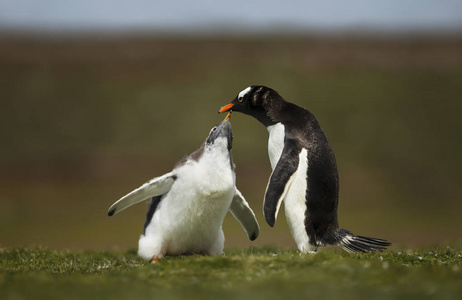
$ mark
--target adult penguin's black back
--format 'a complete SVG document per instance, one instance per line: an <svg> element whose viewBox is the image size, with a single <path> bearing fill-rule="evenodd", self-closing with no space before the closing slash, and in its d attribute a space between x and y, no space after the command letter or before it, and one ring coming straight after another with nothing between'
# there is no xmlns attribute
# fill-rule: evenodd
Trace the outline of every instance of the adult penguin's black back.
<svg viewBox="0 0 462 300"><path fill-rule="evenodd" d="M391 244L385 240L360 236L339 227L337 216L339 185L337 167L335 157L327 138L315 116L307 110L284 100L277 92L270 88L263 86L252 86L242 90L231 103L222 107L218 112L224 112L230 110L250 115L266 126L270 134L269 139L268 150L273 171L270 178L265 195L264 208L265 219L270 226L274 226L281 202L284 200L287 220L293 236L300 251L305 252L315 252L317 248L327 245L338 245L348 252L358 252L381 251Z"/></svg>

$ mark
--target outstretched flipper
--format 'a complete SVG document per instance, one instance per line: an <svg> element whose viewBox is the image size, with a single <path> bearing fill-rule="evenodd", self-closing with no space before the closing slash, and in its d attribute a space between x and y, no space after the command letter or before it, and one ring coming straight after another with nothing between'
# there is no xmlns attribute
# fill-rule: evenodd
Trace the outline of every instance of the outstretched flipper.
<svg viewBox="0 0 462 300"><path fill-rule="evenodd" d="M272 227L274 226L281 203L295 177L295 174L298 168L299 162L299 154L301 150L294 139L286 139L282 153L270 177L265 193L264 210L265 221Z"/></svg>
<svg viewBox="0 0 462 300"><path fill-rule="evenodd" d="M255 217L255 215L244 198L240 192L236 187L235 194L229 209L232 214L240 223L243 228L246 232L248 236L251 241L255 240L259 234L259 225Z"/></svg>
<svg viewBox="0 0 462 300"><path fill-rule="evenodd" d="M111 216L133 205L143 201L149 198L167 193L171 188L173 184L176 179L176 175L171 172L161 176L153 179L123 197L117 201L110 207L108 211L108 215Z"/></svg>

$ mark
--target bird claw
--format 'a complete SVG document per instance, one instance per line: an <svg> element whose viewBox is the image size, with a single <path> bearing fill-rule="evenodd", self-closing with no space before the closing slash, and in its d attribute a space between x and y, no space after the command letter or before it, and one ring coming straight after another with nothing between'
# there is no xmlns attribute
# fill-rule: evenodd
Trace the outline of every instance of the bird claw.
<svg viewBox="0 0 462 300"><path fill-rule="evenodd" d="M159 262L160 261L160 257L158 257L154 256L150 261L151 264L155 264Z"/></svg>

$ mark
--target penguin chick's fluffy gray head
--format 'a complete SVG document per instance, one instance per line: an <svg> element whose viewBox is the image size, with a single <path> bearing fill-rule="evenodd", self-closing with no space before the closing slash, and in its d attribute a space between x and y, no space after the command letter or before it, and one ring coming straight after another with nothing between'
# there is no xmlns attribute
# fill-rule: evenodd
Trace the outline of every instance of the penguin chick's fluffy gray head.
<svg viewBox="0 0 462 300"><path fill-rule="evenodd" d="M250 115L254 117L266 126L274 125L276 123L275 118L274 111L283 104L284 101L280 95L274 90L265 86L251 86L238 93L238 95L228 104L222 107L217 111L220 113L231 111L235 111Z"/></svg>
<svg viewBox="0 0 462 300"><path fill-rule="evenodd" d="M229 152L232 148L233 135L231 127L230 118L228 117L216 126L212 128L210 132L208 137L207 137L205 145L209 148L214 147L221 147L226 148Z"/></svg>

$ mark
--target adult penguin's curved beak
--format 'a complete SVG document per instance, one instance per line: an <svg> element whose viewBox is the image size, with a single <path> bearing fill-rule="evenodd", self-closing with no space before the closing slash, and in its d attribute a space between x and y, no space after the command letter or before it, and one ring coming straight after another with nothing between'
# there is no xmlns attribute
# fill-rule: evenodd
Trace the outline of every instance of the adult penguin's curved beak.
<svg viewBox="0 0 462 300"><path fill-rule="evenodd" d="M234 105L234 103L230 103L226 105L221 107L218 111L218 113L221 113L229 111Z"/></svg>

